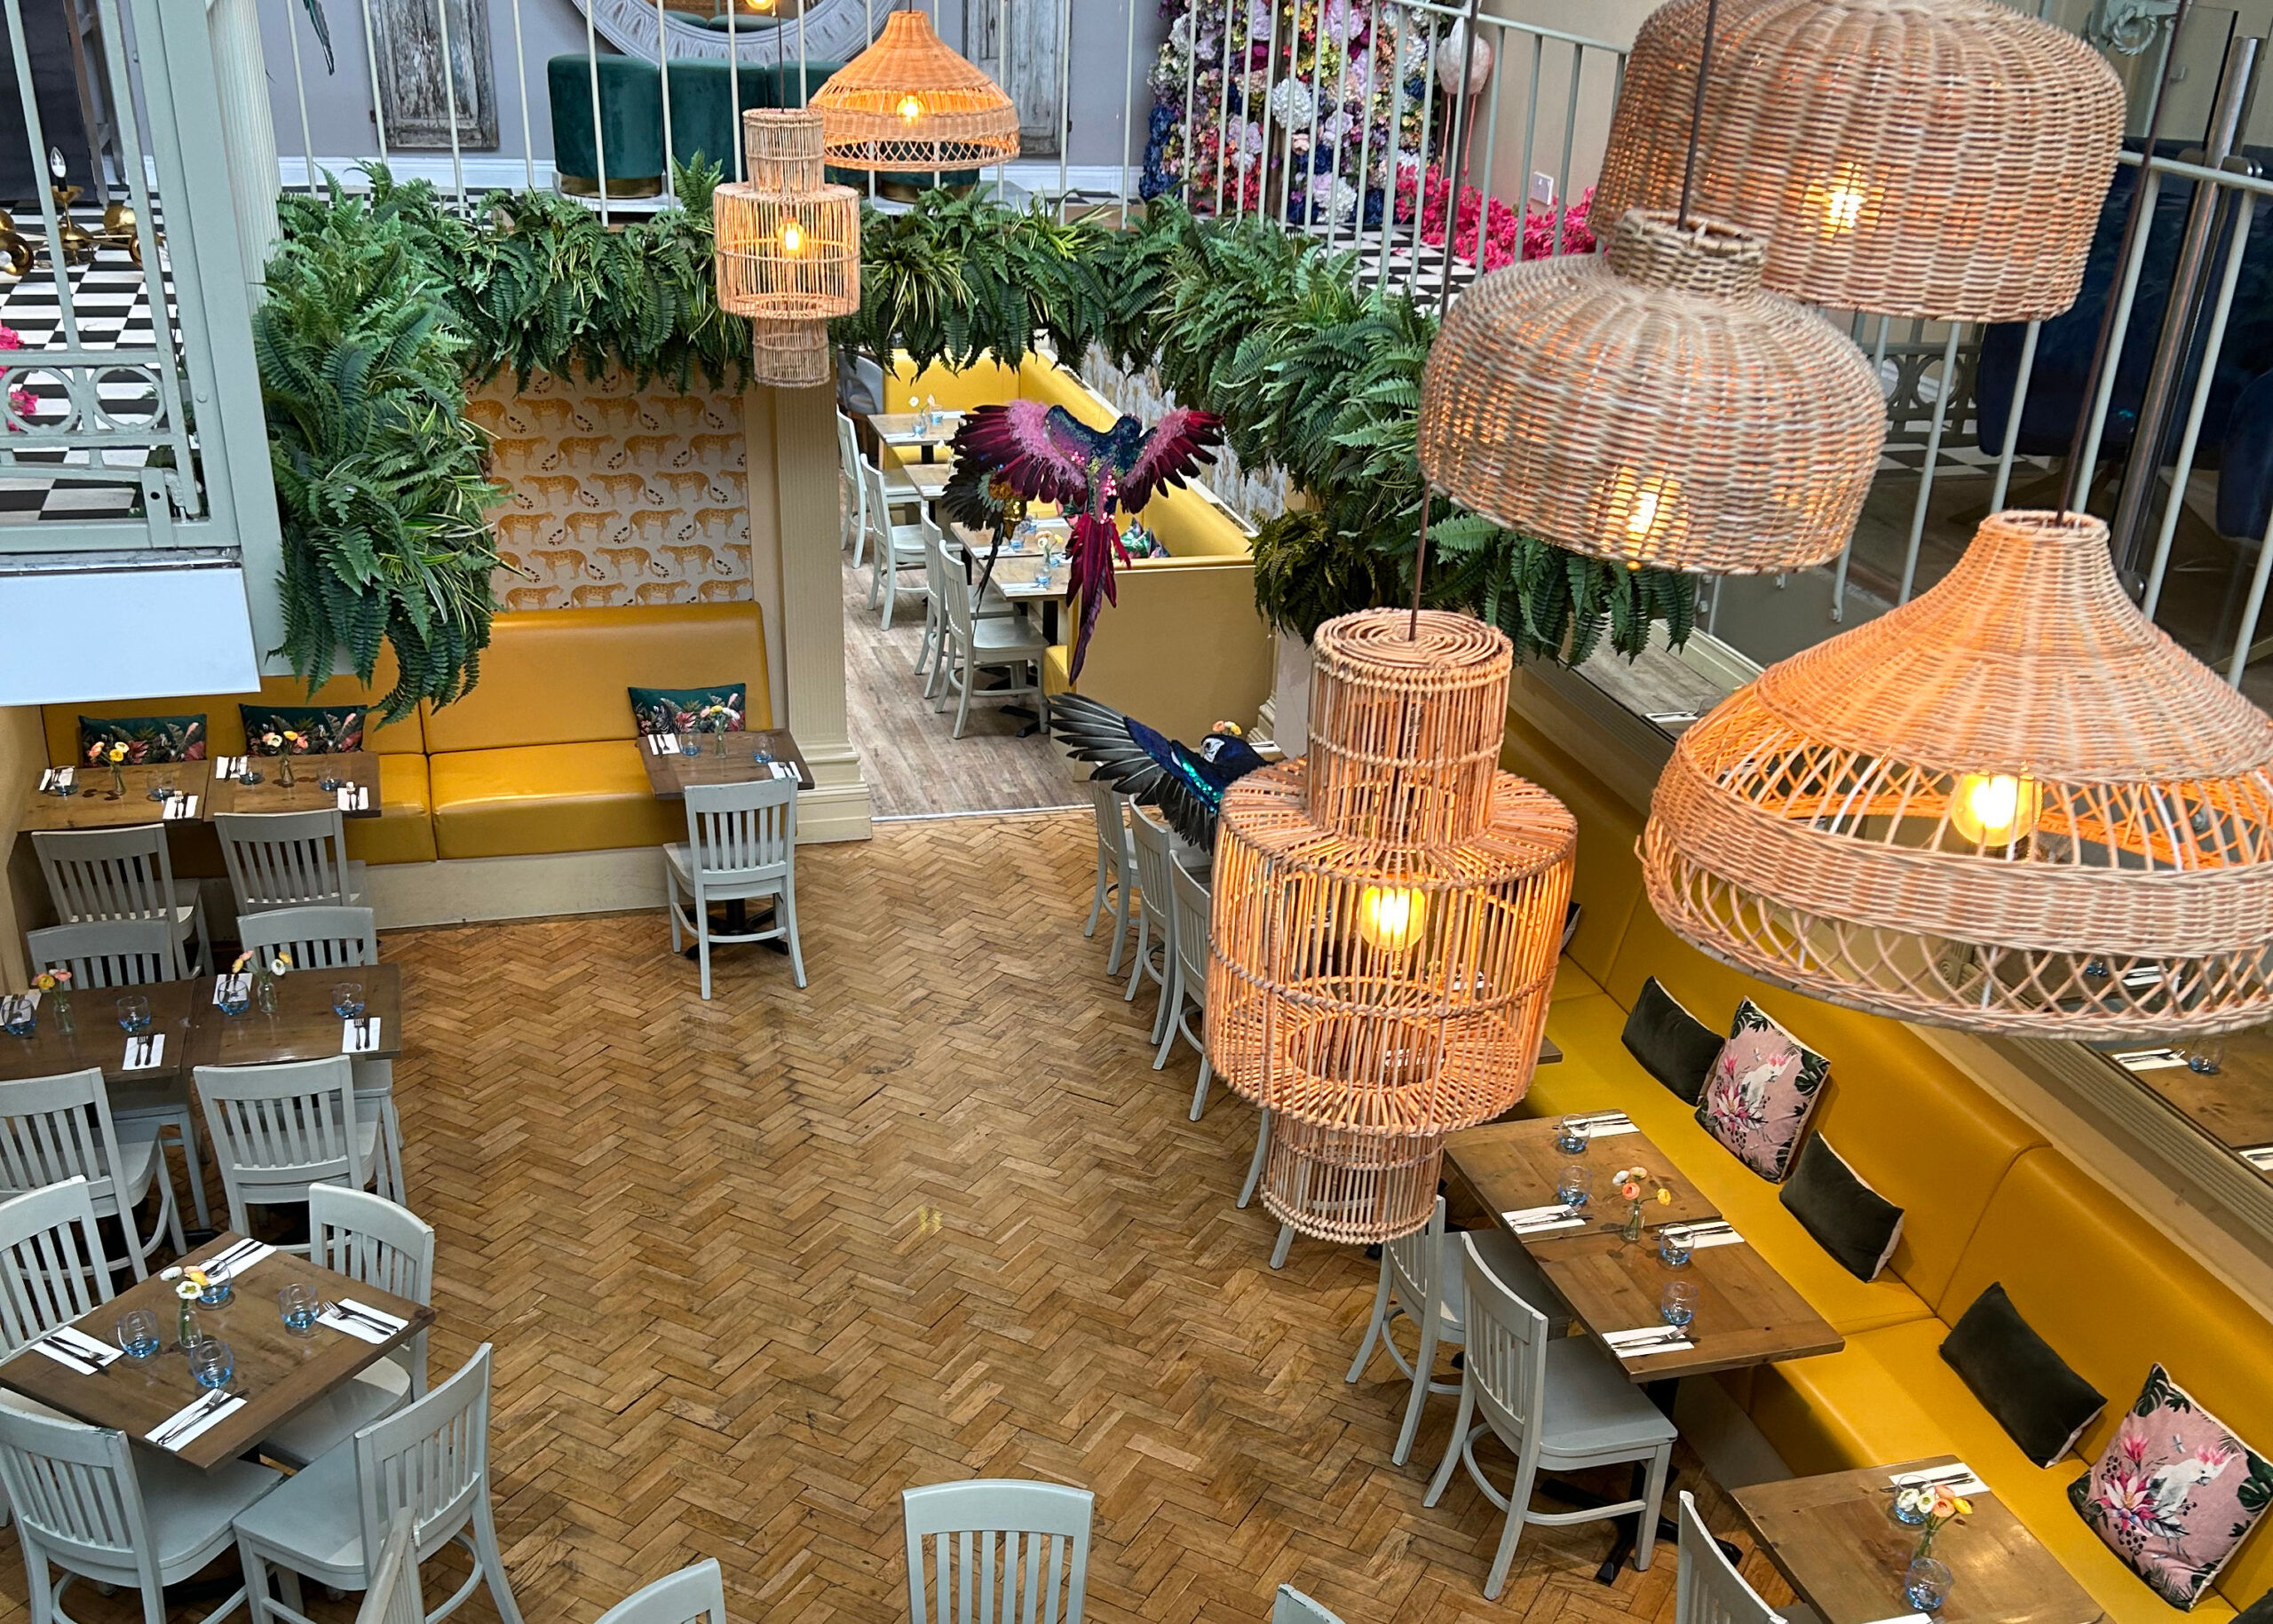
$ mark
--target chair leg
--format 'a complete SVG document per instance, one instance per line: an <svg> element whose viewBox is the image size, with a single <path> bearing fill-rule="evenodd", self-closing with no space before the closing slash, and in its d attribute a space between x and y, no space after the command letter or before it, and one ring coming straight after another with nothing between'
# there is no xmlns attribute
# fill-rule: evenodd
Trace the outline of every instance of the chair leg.
<svg viewBox="0 0 2273 1624"><path fill-rule="evenodd" d="M1496 1600L1501 1594L1527 1519L1527 1510L1536 1468L1519 1469L1510 1490L1507 1519L1492 1568L1483 1591L1486 1599Z"/></svg>
<svg viewBox="0 0 2273 1624"><path fill-rule="evenodd" d="M1136 917L1136 939L1134 948L1135 958L1124 993L1124 1002L1133 1002L1147 963L1152 915L1151 910L1141 907Z"/></svg>
<svg viewBox="0 0 2273 1624"><path fill-rule="evenodd" d="M277 1585L278 1599L283 1608L304 1616L305 1605L301 1576L289 1567L279 1565L273 1570Z"/></svg>
<svg viewBox="0 0 2273 1624"><path fill-rule="evenodd" d="M1130 915L1129 896L1128 869L1125 865L1114 870L1113 891L1114 895L1113 912L1115 925L1114 944L1108 963L1108 976L1117 975L1130 924Z"/></svg>
<svg viewBox="0 0 2273 1624"><path fill-rule="evenodd" d="M381 1172L382 1182L389 1199L400 1205L408 1207L403 1144L399 1112L391 1089L383 1103L380 1123L382 1162Z"/></svg>
<svg viewBox="0 0 2273 1624"><path fill-rule="evenodd" d="M1282 1224L1270 1262L1270 1267L1274 1271L1282 1268L1289 1253L1295 1232L1291 1224Z"/></svg>
<svg viewBox="0 0 2273 1624"><path fill-rule="evenodd" d="M1162 993L1161 1010L1168 1018L1158 1025L1164 1029L1158 1030L1159 1044L1152 1067L1156 1072L1163 1069L1176 1037L1183 993L1181 966L1171 963L1168 967L1169 979Z"/></svg>
<svg viewBox="0 0 2273 1624"><path fill-rule="evenodd" d="M1430 1323L1423 1326L1414 1367L1414 1376L1400 1433L1392 1454L1392 1464L1403 1465L1409 1456L1432 1382L1438 1337L1433 1316Z"/></svg>
<svg viewBox="0 0 2273 1624"><path fill-rule="evenodd" d="M48 1577L49 1565L44 1552L18 1519L18 1527L25 1561L29 1615L33 1624L51 1624L54 1617L52 1591Z"/></svg>
<svg viewBox="0 0 2273 1624"><path fill-rule="evenodd" d="M667 911L670 931L671 952L676 955L684 950L680 926L681 923L677 907L679 895L675 872L667 856L665 857Z"/></svg>
<svg viewBox="0 0 2273 1624"><path fill-rule="evenodd" d="M711 996L711 945L709 914L705 899L698 887L693 898L694 925L700 968L700 994L702 1000L709 1001Z"/></svg>
<svg viewBox="0 0 2273 1624"><path fill-rule="evenodd" d="M1662 1497L1669 1466L1671 1446L1661 1446L1650 1461L1634 1556L1634 1565L1637 1571L1647 1571L1651 1562Z"/></svg>
<svg viewBox="0 0 2273 1624"><path fill-rule="evenodd" d="M1200 1064L1198 1081L1190 1112L1190 1120L1195 1121L1200 1120L1205 1108L1212 1079L1212 1066L1203 1042L1195 1041L1194 1045L1200 1051Z"/></svg>
<svg viewBox="0 0 2273 1624"><path fill-rule="evenodd" d="M952 736L957 739L962 738L967 733L971 693L977 669L967 659L964 663L963 679L960 685L957 711Z"/></svg>
<svg viewBox="0 0 2273 1624"><path fill-rule="evenodd" d="M1358 1381L1371 1355L1376 1339L1385 1335L1391 1285L1390 1266L1385 1248L1380 1266L1376 1294L1365 1336L1357 1355L1345 1376L1345 1382L1353 1384Z"/></svg>
<svg viewBox="0 0 2273 1624"><path fill-rule="evenodd" d="M1101 843L1097 848L1096 859L1096 875L1092 904L1083 932L1085 938L1092 938L1101 912L1105 910L1108 895L1107 868L1105 850Z"/></svg>
<svg viewBox="0 0 2273 1624"><path fill-rule="evenodd" d="M272 1607L266 1565L249 1545L240 1539L238 1548L249 1624L270 1624ZM33 1616L35 1624L40 1624L39 1612L35 1598ZM36 1583L31 1587L36 1599L42 1587Z"/></svg>
<svg viewBox="0 0 2273 1624"><path fill-rule="evenodd" d="M1424 1508L1436 1506L1448 1485L1456 1465L1462 1459L1469 1436L1474 1410L1474 1390L1464 1374L1453 1425L1448 1438L1444 1457L1431 1480L1423 1500Z"/></svg>
<svg viewBox="0 0 2273 1624"><path fill-rule="evenodd" d="M494 1602L503 1624L523 1624L522 1615L513 1596L500 1551L486 1481L473 1509L475 1551Z"/></svg>
<svg viewBox="0 0 2273 1624"><path fill-rule="evenodd" d="M1236 1205L1242 1209L1247 1207L1260 1181L1266 1161L1271 1120L1270 1112L1266 1109L1260 1112L1255 1148Z"/></svg>
<svg viewBox="0 0 2273 1624"><path fill-rule="evenodd" d="M793 884L786 887L777 900L786 933L796 985L800 988L806 987L807 980L801 949Z"/></svg>

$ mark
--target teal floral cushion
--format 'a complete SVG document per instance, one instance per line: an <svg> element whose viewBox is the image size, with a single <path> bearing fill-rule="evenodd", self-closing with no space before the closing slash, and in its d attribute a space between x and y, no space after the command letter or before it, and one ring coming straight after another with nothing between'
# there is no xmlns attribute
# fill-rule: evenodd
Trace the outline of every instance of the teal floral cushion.
<svg viewBox="0 0 2273 1624"><path fill-rule="evenodd" d="M631 688L628 691L638 732L643 736L694 732L744 732L747 714L747 684L736 682L689 689Z"/></svg>
<svg viewBox="0 0 2273 1624"><path fill-rule="evenodd" d="M208 753L207 716L201 713L188 716L101 718L83 715L78 717L80 760L93 764L107 761L112 745L123 743L126 747L125 765L203 760Z"/></svg>
<svg viewBox="0 0 2273 1624"><path fill-rule="evenodd" d="M1774 1182L1783 1182L1830 1070L1829 1059L1802 1046L1749 999L1740 1002L1728 1039L1706 1077L1695 1115L1699 1124L1754 1172Z"/></svg>
<svg viewBox="0 0 2273 1624"><path fill-rule="evenodd" d="M288 747L293 755L350 754L363 749L367 714L363 707L295 707L239 705L249 750L256 754L285 754L287 733L298 735ZM279 742L273 746L265 741L273 735Z"/></svg>
<svg viewBox="0 0 2273 1624"><path fill-rule="evenodd" d="M2165 1600L2182 1610L2192 1608L2273 1501L2273 1464L2196 1403L2158 1364L2151 1367L2140 1396L2089 1472L2070 1486L2071 1504L2104 1542Z"/></svg>

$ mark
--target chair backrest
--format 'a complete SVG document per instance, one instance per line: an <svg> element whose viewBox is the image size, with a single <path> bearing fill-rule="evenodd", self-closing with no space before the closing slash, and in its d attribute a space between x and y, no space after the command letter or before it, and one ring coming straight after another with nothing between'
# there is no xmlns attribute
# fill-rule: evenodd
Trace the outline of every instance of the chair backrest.
<svg viewBox="0 0 2273 1624"><path fill-rule="evenodd" d="M69 970L74 991L145 985L181 976L179 939L170 922L147 919L115 919L54 926L27 932L26 941L33 971L62 968Z"/></svg>
<svg viewBox="0 0 2273 1624"><path fill-rule="evenodd" d="M705 875L754 881L788 874L793 862L798 782L792 779L770 778L728 785L690 785L685 794L691 849L695 867Z"/></svg>
<svg viewBox="0 0 2273 1624"><path fill-rule="evenodd" d="M1183 971L1185 994L1195 1003L1205 1008L1205 994L1209 965L1209 939L1211 925L1211 897L1209 886L1171 856L1171 883L1176 903L1176 949Z"/></svg>
<svg viewBox="0 0 2273 1624"><path fill-rule="evenodd" d="M1338 1616L1305 1594L1282 1583L1276 1591L1271 1615L1271 1624L1343 1624Z"/></svg>
<svg viewBox="0 0 2273 1624"><path fill-rule="evenodd" d="M1161 930L1165 940L1173 943L1174 891L1171 872L1173 866L1173 832L1152 811L1143 804L1132 802L1129 812L1129 826L1136 867L1137 893L1155 926Z"/></svg>
<svg viewBox="0 0 2273 1624"><path fill-rule="evenodd" d="M345 1056L255 1066L198 1066L194 1072L216 1160L222 1173L234 1228L249 1233L249 1205L304 1202L313 1184L337 1183L360 1190L366 1170L357 1132L352 1064Z"/></svg>
<svg viewBox="0 0 2273 1624"><path fill-rule="evenodd" d="M1705 1525L1689 1490L1680 1492L1676 1624L1786 1624L1744 1580Z"/></svg>
<svg viewBox="0 0 2273 1624"><path fill-rule="evenodd" d="M1504 1440L1518 1451L1520 1470L1528 1471L1538 1453L1546 1384L1545 1367L1549 1333L1548 1316L1514 1294L1486 1265L1471 1235L1462 1239L1465 1298L1464 1370L1474 1390L1477 1406ZM1434 1224L1442 1226L1442 1197Z"/></svg>
<svg viewBox="0 0 2273 1624"><path fill-rule="evenodd" d="M53 1559L75 1569L106 1568L139 1573L145 1596L159 1594L158 1561L125 1433L92 1427L56 1415L0 1406L0 1482L22 1527Z"/></svg>
<svg viewBox="0 0 2273 1624"><path fill-rule="evenodd" d="M976 582L966 580L962 564L947 553L942 535L928 513L923 519L926 550L937 558L937 590L941 594L947 618L967 651L972 646L975 614L973 591Z"/></svg>
<svg viewBox="0 0 2273 1624"><path fill-rule="evenodd" d="M426 1624L413 1536L414 1517L407 1509L397 1513L389 1526L386 1540L376 1563L369 1569L369 1583L355 1624Z"/></svg>
<svg viewBox="0 0 2273 1624"><path fill-rule="evenodd" d="M842 472L849 479L857 479L859 459L855 426L851 419L840 408L835 414Z"/></svg>
<svg viewBox="0 0 2273 1624"><path fill-rule="evenodd" d="M1383 1251L1398 1300L1420 1325L1429 1324L1442 1295L1441 1267L1447 1222L1445 1202L1440 1194L1424 1227L1385 1242Z"/></svg>
<svg viewBox="0 0 2273 1624"><path fill-rule="evenodd" d="M329 969L367 966L379 958L374 911L368 907L318 906L273 909L242 915L238 922L241 945L266 959L281 950L287 952L295 969Z"/></svg>
<svg viewBox="0 0 2273 1624"><path fill-rule="evenodd" d="M859 477L869 527L879 534L889 537L893 527L893 520L883 472L879 465L864 456L859 458Z"/></svg>
<svg viewBox="0 0 2273 1624"><path fill-rule="evenodd" d="M1082 780L1092 800L1098 845L1117 873L1129 856L1130 843L1128 813L1129 801L1107 781L1083 774Z"/></svg>
<svg viewBox="0 0 2273 1624"><path fill-rule="evenodd" d="M186 974L180 961L180 937L173 930L173 880L166 834L162 822L120 829L81 832L33 831L32 840L59 920L66 924L106 920L158 920L167 923L170 979Z"/></svg>
<svg viewBox="0 0 2273 1624"><path fill-rule="evenodd" d="M318 1184L307 1191L311 1240L310 1261L317 1265L421 1304L431 1304L436 1231L404 1207L368 1192L331 1184Z"/></svg>
<svg viewBox="0 0 2273 1624"><path fill-rule="evenodd" d="M119 1165L119 1146L100 1068L48 1077L0 1082L0 1193L24 1193L83 1177L90 1203L99 1205L118 1197L112 1170Z"/></svg>
<svg viewBox="0 0 2273 1624"><path fill-rule="evenodd" d="M305 905L350 905L343 815L336 809L270 813L216 813L213 817L240 914Z"/></svg>
<svg viewBox="0 0 2273 1624"><path fill-rule="evenodd" d="M1094 1497L1087 1491L1059 1485L1003 1479L978 1479L906 1490L902 1497L907 1549L910 1612L914 1624L1081 1624ZM926 1609L926 1565L937 1604Z"/></svg>
<svg viewBox="0 0 2273 1624"><path fill-rule="evenodd" d="M596 1624L727 1624L721 1565L715 1558L683 1569L644 1587L603 1613Z"/></svg>
<svg viewBox="0 0 2273 1624"><path fill-rule="evenodd" d="M85 1177L75 1177L0 1202L0 1351L11 1353L50 1330L87 1312L112 1297L111 1279Z"/></svg>
<svg viewBox="0 0 2273 1624"><path fill-rule="evenodd" d="M467 1524L477 1497L487 1493L487 1433L492 1346L485 1342L459 1371L417 1399L357 1432L353 1439L359 1503L365 1551L377 1550L397 1513L408 1509L413 1519L412 1544L418 1560L430 1557Z"/></svg>

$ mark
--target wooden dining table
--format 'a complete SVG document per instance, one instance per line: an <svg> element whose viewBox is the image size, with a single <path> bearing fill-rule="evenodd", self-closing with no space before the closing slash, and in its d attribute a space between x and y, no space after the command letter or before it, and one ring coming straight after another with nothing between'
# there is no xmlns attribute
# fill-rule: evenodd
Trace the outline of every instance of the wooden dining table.
<svg viewBox="0 0 2273 1624"><path fill-rule="evenodd" d="M400 968L384 962L363 966L297 969L276 978L276 1010L272 1015L252 1006L236 1016L225 1013L213 999L218 978L202 977L188 984L193 988L187 1049L192 1066L267 1065L320 1059L346 1053L360 1060L394 1059L403 1053L403 1010ZM371 1048L346 1048L348 1021L335 1010L335 991L345 982L360 985L364 1003L363 1020L377 1022Z"/></svg>
<svg viewBox="0 0 2273 1624"><path fill-rule="evenodd" d="M962 415L960 411L941 410L929 427L924 427L920 411L867 413L867 422L879 441L903 454L914 450L919 462L929 462L951 440L961 425Z"/></svg>
<svg viewBox="0 0 2273 1624"><path fill-rule="evenodd" d="M69 994L69 1031L56 1013L54 994L44 994L36 1011L34 1033L25 1037L0 1031L0 1081L55 1076L99 1066L109 1086L170 1083L182 1077L189 1058L192 1001L202 981L176 980L120 987L74 989ZM151 1010L150 1026L140 1034L131 1034L119 1024L119 1001L131 996L147 998ZM137 1038L164 1037L153 1063L129 1067L130 1046Z"/></svg>
<svg viewBox="0 0 2273 1624"><path fill-rule="evenodd" d="M281 758L265 755L244 757L260 781L247 786L234 775L214 774L208 800L211 812L233 813L261 813L336 810L349 819L378 817L382 812L377 756L366 750L323 755L301 755L291 757L294 782L288 786L282 782ZM339 791L342 788L368 791L343 806Z"/></svg>
<svg viewBox="0 0 2273 1624"><path fill-rule="evenodd" d="M116 770L124 791L115 788L111 766L80 764L72 769L71 792L60 795L36 786L26 799L19 828L22 831L56 832L116 829L166 821L202 821L210 813L210 763L202 759L167 764L123 764ZM169 818L165 802L151 798L154 788L169 780L184 798L182 813Z"/></svg>
<svg viewBox="0 0 2273 1624"><path fill-rule="evenodd" d="M801 789L814 789L815 779L789 729L750 729L739 733L681 735L683 741L699 744L697 754L653 750L645 737L638 742L653 796L663 800L683 799L689 784L717 785L750 782L771 776L771 763L786 763L796 769ZM726 742L723 752L716 747L722 735ZM761 750L767 759L756 758Z"/></svg>
<svg viewBox="0 0 2273 1624"><path fill-rule="evenodd" d="M246 1398L242 1406L170 1454L206 1471L242 1454L298 1413L432 1324L432 1310L279 1250L234 1277L234 1296L227 1304L193 1308L200 1330L229 1344L235 1363L228 1390ZM0 1384L98 1428L117 1429L147 1448L146 1435L200 1396L185 1353L172 1343L180 1305L173 1280L153 1275L70 1323L87 1336L115 1348L120 1317L139 1307L155 1312L165 1346L147 1360L118 1358L97 1374L81 1374L28 1346L0 1364ZM306 1336L294 1334L282 1322L276 1293L293 1283L307 1285L327 1303L346 1297L407 1322L400 1330L372 1343L319 1323ZM221 1254L243 1238L227 1232L182 1260L194 1264Z"/></svg>
<svg viewBox="0 0 2273 1624"><path fill-rule="evenodd" d="M1943 1455L1891 1465L1751 1485L1730 1490L1730 1497L1770 1563L1825 1624L1865 1624L1906 1613L1904 1578L1920 1532L1896 1523L1889 1515L1894 1475L1954 1464L1958 1457ZM1947 1598L1936 1618L1943 1624L2096 1624L2104 1612L1988 1486L1988 1492L1968 1495L1971 1515L1945 1527L1935 1541L1934 1553L1954 1576Z"/></svg>

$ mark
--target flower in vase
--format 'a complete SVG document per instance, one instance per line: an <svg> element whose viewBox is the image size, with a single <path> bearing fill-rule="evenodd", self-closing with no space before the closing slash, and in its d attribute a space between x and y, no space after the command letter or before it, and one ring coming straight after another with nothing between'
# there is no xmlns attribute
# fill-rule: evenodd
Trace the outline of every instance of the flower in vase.
<svg viewBox="0 0 2273 1624"><path fill-rule="evenodd" d="M129 746L123 742L115 742L109 746L105 754L106 758L115 766L126 761L130 753Z"/></svg>
<svg viewBox="0 0 2273 1624"><path fill-rule="evenodd" d="M292 969L292 964L288 952L280 952L270 962L268 967L272 974L280 977L285 975Z"/></svg>
<svg viewBox="0 0 2273 1624"><path fill-rule="evenodd" d="M44 993L52 993L67 989L71 979L71 972L66 968L58 968L40 972L34 979L34 986Z"/></svg>
<svg viewBox="0 0 2273 1624"><path fill-rule="evenodd" d="M232 963L231 974L243 973L252 963L256 955L254 951L249 949L239 954Z"/></svg>
<svg viewBox="0 0 2273 1624"><path fill-rule="evenodd" d="M202 1269L195 1267L184 1267L180 1279L175 1284L175 1295L184 1302L196 1301L210 1284L210 1277Z"/></svg>
<svg viewBox="0 0 2273 1624"><path fill-rule="evenodd" d="M276 732L268 732L262 735L261 741L270 754L278 753L281 749L282 738Z"/></svg>

